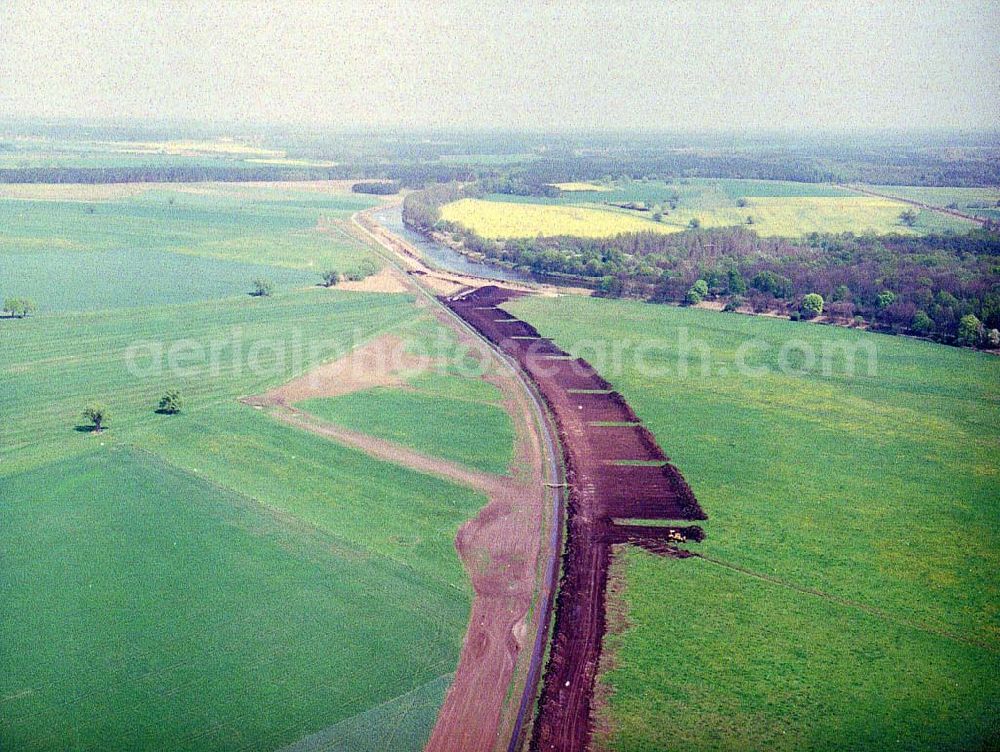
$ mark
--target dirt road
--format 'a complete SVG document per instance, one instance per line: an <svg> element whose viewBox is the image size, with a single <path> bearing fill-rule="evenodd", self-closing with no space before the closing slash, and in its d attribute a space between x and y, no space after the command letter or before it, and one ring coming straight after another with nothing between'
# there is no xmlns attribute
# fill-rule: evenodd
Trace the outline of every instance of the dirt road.
<svg viewBox="0 0 1000 752"><path fill-rule="evenodd" d="M983 218L961 212L957 210L891 195L871 190L871 189L848 184L841 184L839 187L865 195L875 197L891 199L895 201L912 205L923 209L957 217L971 221L981 225L985 225L987 220Z"/></svg>
<svg viewBox="0 0 1000 752"><path fill-rule="evenodd" d="M434 303L439 320L454 331L462 344L488 354L495 364L490 380L502 390L505 406L515 423L515 474L488 491L491 502L459 530L455 545L468 571L475 594L468 628L454 678L426 748L432 752L504 750L532 706L544 637L538 640L539 630L547 630L549 609L556 586L563 495L555 432L545 408L509 358L493 348L439 302L435 295L463 290L483 283L481 279L439 272L423 264L417 252L362 213L352 219L357 234L379 245L397 273L427 304Z"/></svg>

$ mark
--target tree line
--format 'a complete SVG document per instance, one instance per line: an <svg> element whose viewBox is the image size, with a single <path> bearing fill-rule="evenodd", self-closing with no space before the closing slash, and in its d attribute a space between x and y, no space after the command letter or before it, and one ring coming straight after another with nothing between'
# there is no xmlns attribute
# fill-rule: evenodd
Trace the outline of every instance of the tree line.
<svg viewBox="0 0 1000 752"><path fill-rule="evenodd" d="M444 233L454 243L487 262L544 275L591 281L601 296L641 298L656 303L696 304L708 299L721 302L730 310L782 313L797 318L823 316L835 323L861 325L881 331L918 335L944 342L993 347L1000 325L1000 233L992 226L961 234L950 233L925 236L830 234L811 234L800 239L762 238L745 226L707 229L693 228L672 235L653 232L630 233L608 238L555 237L496 240L484 238L461 226L440 220L440 205L476 193L482 189L451 184L409 195L404 203L404 221L418 231Z"/></svg>

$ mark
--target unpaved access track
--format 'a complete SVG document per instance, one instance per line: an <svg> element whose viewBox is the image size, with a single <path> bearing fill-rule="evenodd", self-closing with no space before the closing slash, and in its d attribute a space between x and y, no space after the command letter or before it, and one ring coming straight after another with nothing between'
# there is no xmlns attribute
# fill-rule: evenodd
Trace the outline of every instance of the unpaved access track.
<svg viewBox="0 0 1000 752"><path fill-rule="evenodd" d="M619 524L618 519L698 520L706 517L684 480L622 397L583 360L572 358L526 323L512 317L498 305L523 293L491 285L447 299L449 308L517 362L536 385L554 417L562 444L569 494L566 544L550 654L530 743L531 749L571 752L587 749L591 734L590 710L605 624L605 596L612 544L631 543L665 555L689 555L676 547L678 543L701 540L704 534L698 526Z"/></svg>
<svg viewBox="0 0 1000 752"><path fill-rule="evenodd" d="M379 226L363 212L352 219L353 230L363 239L376 242L392 265L391 272L418 295L417 305L430 306L439 321L453 330L461 344L493 360L488 379L502 390L504 407L511 416L515 427L515 458L510 475L466 479L466 483L488 494L489 503L457 532L456 547L472 582L474 595L470 619L456 672L426 747L431 752L506 750L533 704L541 655L544 651L550 612L555 593L563 507L562 475L554 429L542 402L513 362L452 313L435 296L484 284L480 279L439 272L423 265L417 252ZM430 471L463 482L438 462ZM411 467L423 460L411 454L404 458ZM378 447L398 453L398 447Z"/></svg>
<svg viewBox="0 0 1000 752"><path fill-rule="evenodd" d="M964 219L984 226L987 221L984 217L977 216L946 207L927 203L872 190L869 188L851 184L840 184L839 187L865 195L875 197L891 199L895 201L912 205L923 209Z"/></svg>

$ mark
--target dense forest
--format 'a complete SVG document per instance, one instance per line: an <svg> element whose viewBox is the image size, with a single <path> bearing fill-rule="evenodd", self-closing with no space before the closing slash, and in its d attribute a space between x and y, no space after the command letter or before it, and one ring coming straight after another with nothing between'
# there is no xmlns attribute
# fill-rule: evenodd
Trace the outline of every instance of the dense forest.
<svg viewBox="0 0 1000 752"><path fill-rule="evenodd" d="M356 183L352 185L352 192L373 195L396 195L400 190L400 184L395 181L384 181L364 181Z"/></svg>
<svg viewBox="0 0 1000 752"><path fill-rule="evenodd" d="M720 301L729 310L782 313L797 318L822 316L830 322L929 337L939 341L990 347L1000 345L1000 234L990 227L968 233L924 236L810 235L798 240L762 238L746 227L694 229L674 234L644 232L597 239L573 237L532 238L497 241L485 239L460 226L440 221L439 205L481 190L452 183L409 195L404 202L404 220L409 226L444 240L487 261L548 276L562 275L569 281L593 282L601 296L636 297L659 303L696 304L705 301Z"/></svg>

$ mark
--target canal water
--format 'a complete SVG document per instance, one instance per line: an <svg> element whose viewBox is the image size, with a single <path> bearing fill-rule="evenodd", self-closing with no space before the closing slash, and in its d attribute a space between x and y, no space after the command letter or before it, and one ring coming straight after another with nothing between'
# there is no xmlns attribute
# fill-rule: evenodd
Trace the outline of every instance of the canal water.
<svg viewBox="0 0 1000 752"><path fill-rule="evenodd" d="M429 239L405 226L403 222L401 206L397 205L386 207L372 214L374 219L393 233L401 237L415 247L435 266L443 270L503 281L527 283L540 281L534 275L474 261L450 248Z"/></svg>

